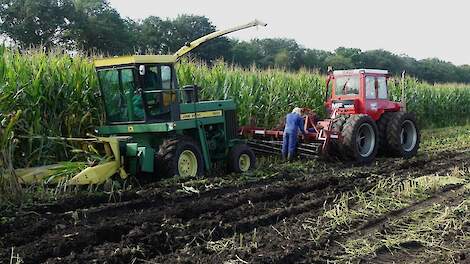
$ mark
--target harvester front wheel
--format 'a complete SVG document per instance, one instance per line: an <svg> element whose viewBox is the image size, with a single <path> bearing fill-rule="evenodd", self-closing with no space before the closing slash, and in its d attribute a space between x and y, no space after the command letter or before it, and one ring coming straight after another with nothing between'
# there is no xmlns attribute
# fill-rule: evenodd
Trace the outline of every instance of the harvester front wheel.
<svg viewBox="0 0 470 264"><path fill-rule="evenodd" d="M366 164L370 163L375 159L378 149L378 130L374 121L367 115L351 115L346 121L343 127L342 132L343 140L341 149L344 156L351 159L360 164Z"/></svg>
<svg viewBox="0 0 470 264"><path fill-rule="evenodd" d="M420 139L420 132L418 127L416 123L416 119L414 113L402 112L396 112L387 127L387 141L390 147L391 154L397 156L405 158L410 158L416 155L419 147Z"/></svg>
<svg viewBox="0 0 470 264"><path fill-rule="evenodd" d="M200 176L203 175L203 160L200 148L196 143L189 139L184 138L180 139L166 140L161 146L157 158L161 166L156 169L161 170L165 177L169 177L173 176L190 177Z"/></svg>
<svg viewBox="0 0 470 264"><path fill-rule="evenodd" d="M256 164L256 157L253 151L248 145L244 144L238 144L231 149L229 153L228 160L228 167L229 171L233 172L240 173L246 172L254 168Z"/></svg>

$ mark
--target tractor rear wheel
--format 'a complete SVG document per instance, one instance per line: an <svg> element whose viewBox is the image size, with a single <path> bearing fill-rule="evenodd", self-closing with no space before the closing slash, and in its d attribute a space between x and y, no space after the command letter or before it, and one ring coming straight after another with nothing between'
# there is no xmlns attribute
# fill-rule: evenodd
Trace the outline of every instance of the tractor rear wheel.
<svg viewBox="0 0 470 264"><path fill-rule="evenodd" d="M377 125L379 136L379 153L385 155L389 154L390 148L387 137L387 129L389 124L393 118L395 113L393 112L385 112L385 114L384 112L378 121L377 120Z"/></svg>
<svg viewBox="0 0 470 264"><path fill-rule="evenodd" d="M349 117L343 127L342 132L343 140L341 146L341 151L344 157L351 159L360 164L367 164L372 162L376 157L378 149L378 129L373 119L367 115L359 114L361 115L353 115Z"/></svg>
<svg viewBox="0 0 470 264"><path fill-rule="evenodd" d="M204 171L203 158L199 146L189 138L183 138L167 140L160 146L160 149L157 155L157 159L159 166L155 169L162 172L163 176L170 177L174 176L189 177L202 176Z"/></svg>
<svg viewBox="0 0 470 264"><path fill-rule="evenodd" d="M420 133L419 129L417 125L415 116L413 113L401 112L393 113L393 117L389 123L387 127L387 140L391 154L395 156L406 158L410 158L416 155L419 147L420 139Z"/></svg>
<svg viewBox="0 0 470 264"><path fill-rule="evenodd" d="M228 156L228 168L230 172L242 173L250 170L254 168L256 164L256 157L253 151L248 145L244 144L238 144L231 149Z"/></svg>

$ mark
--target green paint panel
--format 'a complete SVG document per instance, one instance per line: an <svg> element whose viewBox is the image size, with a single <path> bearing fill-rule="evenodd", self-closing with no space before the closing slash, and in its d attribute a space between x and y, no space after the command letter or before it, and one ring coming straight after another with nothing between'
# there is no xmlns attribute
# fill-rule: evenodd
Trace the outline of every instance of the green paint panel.
<svg viewBox="0 0 470 264"><path fill-rule="evenodd" d="M176 125L175 129L178 130L184 130L193 128L197 128L196 119L190 119L192 120L178 121L177 120ZM224 117L222 116L218 116L220 117L199 118L197 120L198 123L202 125L206 125L223 123L224 121Z"/></svg>
<svg viewBox="0 0 470 264"><path fill-rule="evenodd" d="M189 113L197 111L199 112L203 111L218 110L232 110L236 109L236 106L233 100L220 100L218 101L206 101L200 102L193 104L192 103L188 104L182 104L180 105L180 109L181 113Z"/></svg>
<svg viewBox="0 0 470 264"><path fill-rule="evenodd" d="M154 172L154 162L155 152L153 148L149 147L139 147L138 150L140 154L139 159L141 167L141 171L146 172Z"/></svg>
<svg viewBox="0 0 470 264"><path fill-rule="evenodd" d="M235 110L236 106L233 100L228 100L224 101L210 101L186 104L179 104L180 112L178 113L184 120L172 122L149 123L116 124L100 127L96 131L101 135L106 135L129 136L130 138L122 141L125 152L128 162L128 169L131 174L136 175L138 171L151 173L159 169L155 167L155 153L164 139L173 137L176 135L189 135L196 141L200 143L206 170L210 171L212 168L212 163L227 157L228 149L236 142L228 142L224 130L226 127L225 113L229 110ZM212 125L221 128L220 132L213 132L217 130ZM222 114L218 113L219 109ZM200 115L193 113L201 113Z"/></svg>
<svg viewBox="0 0 470 264"><path fill-rule="evenodd" d="M137 156L138 150L138 144L136 143L127 143L126 146L126 156L130 157L134 157Z"/></svg>
<svg viewBox="0 0 470 264"><path fill-rule="evenodd" d="M171 123L140 124L124 125L105 126L98 128L98 133L102 135L128 135L138 133L150 133L167 132L179 130L183 130L195 128L197 127L196 123L196 119L189 119L191 120L178 121ZM198 118L197 120L203 125L222 123L225 121L223 115L218 117ZM129 129L130 126L133 129ZM164 136L164 134L161 135Z"/></svg>
<svg viewBox="0 0 470 264"><path fill-rule="evenodd" d="M164 123L160 123L140 124L133 124L119 125L103 126L98 128L98 133L103 135L118 134L130 134L135 133L158 132L165 132L174 131L174 122L168 122Z"/></svg>

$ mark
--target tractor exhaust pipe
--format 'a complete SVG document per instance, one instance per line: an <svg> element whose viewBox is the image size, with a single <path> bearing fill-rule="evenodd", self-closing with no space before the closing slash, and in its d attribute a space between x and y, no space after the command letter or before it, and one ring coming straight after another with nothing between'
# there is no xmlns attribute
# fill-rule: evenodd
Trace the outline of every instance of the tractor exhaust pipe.
<svg viewBox="0 0 470 264"><path fill-rule="evenodd" d="M401 101L402 111L406 112L407 111L406 102L406 92L405 94L406 87L406 83L405 76L406 72L404 69L401 74Z"/></svg>

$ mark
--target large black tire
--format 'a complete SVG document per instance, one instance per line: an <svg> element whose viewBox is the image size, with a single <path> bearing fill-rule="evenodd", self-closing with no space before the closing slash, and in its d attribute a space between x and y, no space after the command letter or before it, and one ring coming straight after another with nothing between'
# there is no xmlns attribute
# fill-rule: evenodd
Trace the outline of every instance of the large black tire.
<svg viewBox="0 0 470 264"><path fill-rule="evenodd" d="M248 145L244 144L238 144L231 149L228 156L228 168L230 172L242 173L248 171L256 167L256 157L252 149Z"/></svg>
<svg viewBox="0 0 470 264"><path fill-rule="evenodd" d="M332 131L339 132L341 132L344 125L349 117L349 115L341 115L332 120L332 125L331 127Z"/></svg>
<svg viewBox="0 0 470 264"><path fill-rule="evenodd" d="M343 157L352 160L356 163L361 164L369 164L375 159L378 149L378 129L373 119L367 115L359 114L361 115L351 115L346 121L342 130L342 139L341 150Z"/></svg>
<svg viewBox="0 0 470 264"><path fill-rule="evenodd" d="M379 136L379 153L383 155L388 155L390 151L390 148L387 137L387 128L394 116L394 112L385 112L376 123L377 125Z"/></svg>
<svg viewBox="0 0 470 264"><path fill-rule="evenodd" d="M204 173L204 163L202 154L199 145L189 138L185 137L182 138L165 140L161 146L157 155L157 164L156 170L158 174L164 177L180 176L191 177L202 176ZM189 164L188 167L184 165ZM196 168L193 168L195 164Z"/></svg>
<svg viewBox="0 0 470 264"><path fill-rule="evenodd" d="M419 147L420 141L420 132L416 122L416 118L413 113L401 112L395 112L389 123L387 127L387 140L389 147L390 153L391 155L406 158L410 158L416 155Z"/></svg>
<svg viewBox="0 0 470 264"><path fill-rule="evenodd" d="M331 144L329 144L328 149L328 154L329 158L342 158L342 149L341 142L340 142L336 140L330 140ZM349 115L340 115L335 118L330 122L332 122L331 129L334 133L335 132L341 133L343 128L346 121L349 117Z"/></svg>

